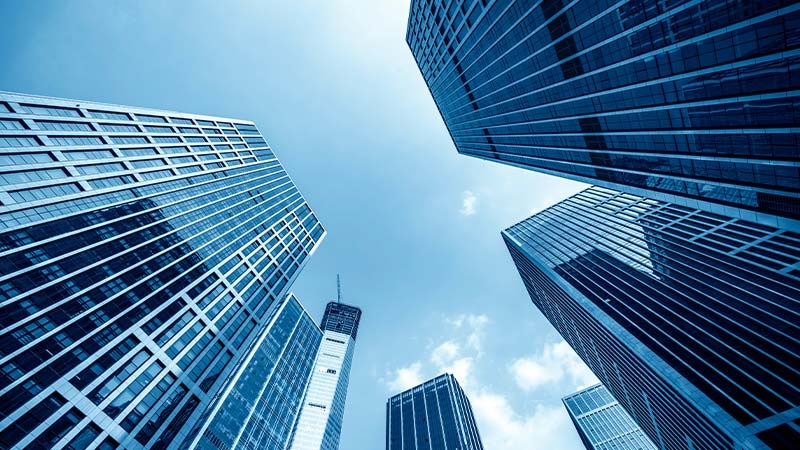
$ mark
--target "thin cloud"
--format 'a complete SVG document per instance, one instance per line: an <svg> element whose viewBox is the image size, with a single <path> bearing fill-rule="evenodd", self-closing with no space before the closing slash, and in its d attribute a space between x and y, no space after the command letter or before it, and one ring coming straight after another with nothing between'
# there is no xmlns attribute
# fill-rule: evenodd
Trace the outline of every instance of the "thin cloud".
<svg viewBox="0 0 800 450"><path fill-rule="evenodd" d="M510 365L510 369L519 388L525 391L532 391L544 386L567 381L573 384L576 390L598 382L597 378L580 359L566 342L562 340L558 343L546 344L538 354L532 356L515 359Z"/></svg>
<svg viewBox="0 0 800 450"><path fill-rule="evenodd" d="M468 216L475 215L477 211L477 207L478 199L476 195L468 190L463 192L462 205L461 209L459 211L461 215Z"/></svg>

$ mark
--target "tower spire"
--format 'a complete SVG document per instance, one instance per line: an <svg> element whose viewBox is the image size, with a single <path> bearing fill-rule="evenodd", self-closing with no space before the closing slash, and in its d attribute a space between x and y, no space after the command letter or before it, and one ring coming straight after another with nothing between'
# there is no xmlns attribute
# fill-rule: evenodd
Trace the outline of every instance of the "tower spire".
<svg viewBox="0 0 800 450"><path fill-rule="evenodd" d="M342 298L341 289L340 275L338 273L337 276L337 303L341 303Z"/></svg>

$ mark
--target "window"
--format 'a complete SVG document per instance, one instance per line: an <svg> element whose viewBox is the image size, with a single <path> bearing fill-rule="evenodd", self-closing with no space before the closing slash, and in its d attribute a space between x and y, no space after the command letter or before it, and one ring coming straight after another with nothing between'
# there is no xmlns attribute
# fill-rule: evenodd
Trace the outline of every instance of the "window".
<svg viewBox="0 0 800 450"><path fill-rule="evenodd" d="M34 137L16 136L0 136L0 147L30 147L37 146L41 145L38 140Z"/></svg>
<svg viewBox="0 0 800 450"><path fill-rule="evenodd" d="M93 390L87 397L97 405L125 381L140 367L149 359L151 355L149 351L145 350L141 350L126 363L116 370L112 376Z"/></svg>
<svg viewBox="0 0 800 450"><path fill-rule="evenodd" d="M164 117L158 116L140 114L136 114L136 116L138 120L143 122L160 123L166 123L167 121Z"/></svg>
<svg viewBox="0 0 800 450"><path fill-rule="evenodd" d="M36 122L40 129L55 131L94 131L88 123L80 122L68 122L46 121L38 121Z"/></svg>
<svg viewBox="0 0 800 450"><path fill-rule="evenodd" d="M180 118L171 118L171 120L173 123L180 124L193 125L193 123L190 119Z"/></svg>
<svg viewBox="0 0 800 450"><path fill-rule="evenodd" d="M145 125L144 127L147 132L154 133L171 133L173 132L172 128L163 126L153 126Z"/></svg>
<svg viewBox="0 0 800 450"><path fill-rule="evenodd" d="M213 136L208 138L210 142L223 142L227 141L224 139L226 138Z"/></svg>
<svg viewBox="0 0 800 450"><path fill-rule="evenodd" d="M193 143L202 142L206 142L206 139L203 137L186 137L186 142Z"/></svg>
<svg viewBox="0 0 800 450"><path fill-rule="evenodd" d="M204 134L221 134L221 131L217 129L209 128L203 128L202 130Z"/></svg>
<svg viewBox="0 0 800 450"><path fill-rule="evenodd" d="M25 128L24 123L18 120L4 119L0 119L0 130L24 130Z"/></svg>
<svg viewBox="0 0 800 450"><path fill-rule="evenodd" d="M226 122L223 122L219 121L221 122L217 122L218 126L223 127L227 127L231 128L234 126L230 123Z"/></svg>
<svg viewBox="0 0 800 450"><path fill-rule="evenodd" d="M140 131L139 128L134 125L114 124L100 124L101 129L108 132L124 132L128 133L133 132L135 133Z"/></svg>
<svg viewBox="0 0 800 450"><path fill-rule="evenodd" d="M200 134L200 130L198 128L186 127L178 127L178 131L181 133L188 134Z"/></svg>
<svg viewBox="0 0 800 450"><path fill-rule="evenodd" d="M97 137L64 136L50 136L49 138L51 142L55 145L64 146L74 146L97 145L105 145L101 138Z"/></svg>
<svg viewBox="0 0 800 450"><path fill-rule="evenodd" d="M236 128L242 133L253 134L258 134L258 131L254 125L246 124L235 124Z"/></svg>
<svg viewBox="0 0 800 450"><path fill-rule="evenodd" d="M89 175L109 172L120 171L125 170L125 166L120 163L108 163L106 164L99 164L93 165L79 166L76 168L80 174L85 175Z"/></svg>
<svg viewBox="0 0 800 450"><path fill-rule="evenodd" d="M124 113L112 112L106 111L90 110L89 112L90 116L103 119L116 120L122 120L129 121L130 117Z"/></svg>
<svg viewBox="0 0 800 450"><path fill-rule="evenodd" d="M143 179L148 180L152 180L171 176L174 174L169 170L160 170L156 171L141 173L140 175Z"/></svg>
<svg viewBox="0 0 800 450"><path fill-rule="evenodd" d="M91 180L87 183L94 189L99 189L111 187L118 186L135 182L134 178L130 176L122 176L118 177L114 177L104 178L96 180Z"/></svg>
<svg viewBox="0 0 800 450"><path fill-rule="evenodd" d="M78 160L101 159L113 158L116 156L109 150L97 150L93 151L73 151L61 152L65 157L70 160Z"/></svg>
<svg viewBox="0 0 800 450"><path fill-rule="evenodd" d="M175 164L180 164L191 163L195 162L195 161L194 157L190 156L185 156L183 157L175 157L171 158L172 163Z"/></svg>
<svg viewBox="0 0 800 450"><path fill-rule="evenodd" d="M75 109L50 106L48 107L36 105L28 105L20 104L20 112L28 114L53 116L68 117L81 117L79 111Z"/></svg>
<svg viewBox="0 0 800 450"><path fill-rule="evenodd" d="M129 149L121 149L120 152L125 156L148 156L157 155L158 153L155 148L133 148Z"/></svg>
<svg viewBox="0 0 800 450"><path fill-rule="evenodd" d="M0 166L31 164L52 162L53 160L52 156L48 153L18 153L16 154L4 154L0 155Z"/></svg>
<svg viewBox="0 0 800 450"><path fill-rule="evenodd" d="M174 136L156 136L158 137L153 137L153 140L157 143L180 143L181 141L178 137Z"/></svg>
<svg viewBox="0 0 800 450"><path fill-rule="evenodd" d="M111 137L111 141L116 144L144 144L149 143L145 137L125 136L121 137Z"/></svg>
<svg viewBox="0 0 800 450"><path fill-rule="evenodd" d="M101 430L95 423L89 423L89 425L78 433L64 448L66 450L82 450L90 447L92 442L101 434Z"/></svg>
<svg viewBox="0 0 800 450"><path fill-rule="evenodd" d="M267 146L267 143L261 138L245 138L245 142L251 146Z"/></svg>
<svg viewBox="0 0 800 450"><path fill-rule="evenodd" d="M138 169L143 168L153 167L157 167L165 165L164 161L160 159L149 159L151 160L132 161L131 163L133 167Z"/></svg>
<svg viewBox="0 0 800 450"><path fill-rule="evenodd" d="M66 173L63 169L40 169L42 170L16 172L0 174L0 182L7 185L17 184L62 178L68 177Z"/></svg>
<svg viewBox="0 0 800 450"><path fill-rule="evenodd" d="M202 126L215 126L214 122L206 120L197 120L197 123Z"/></svg>
<svg viewBox="0 0 800 450"><path fill-rule="evenodd" d="M181 146L175 146L171 147L162 147L162 150L166 153L174 154L177 153L184 153L188 152L188 148Z"/></svg>
<svg viewBox="0 0 800 450"><path fill-rule="evenodd" d="M73 184L64 184L62 185L52 186L37 188L15 191L10 192L9 194L16 202L24 202L47 199L81 192L77 185Z"/></svg>

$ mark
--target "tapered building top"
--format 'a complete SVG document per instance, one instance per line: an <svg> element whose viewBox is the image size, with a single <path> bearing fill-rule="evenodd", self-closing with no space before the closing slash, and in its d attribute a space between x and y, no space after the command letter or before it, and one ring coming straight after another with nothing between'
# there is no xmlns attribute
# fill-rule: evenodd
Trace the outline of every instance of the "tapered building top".
<svg viewBox="0 0 800 450"><path fill-rule="evenodd" d="M327 305L320 327L323 331L327 330L350 335L355 341L361 316L361 309L357 307L352 306L337 302L330 302Z"/></svg>

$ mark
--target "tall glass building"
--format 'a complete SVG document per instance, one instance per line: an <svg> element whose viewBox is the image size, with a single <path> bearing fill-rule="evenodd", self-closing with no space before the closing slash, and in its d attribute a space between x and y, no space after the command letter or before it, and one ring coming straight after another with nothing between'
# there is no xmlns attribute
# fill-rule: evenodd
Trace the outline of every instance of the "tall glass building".
<svg viewBox="0 0 800 450"><path fill-rule="evenodd" d="M338 450L350 373L361 312L359 308L336 302L331 302L327 305L320 328L324 332L314 365L313 371L290 442L289 450Z"/></svg>
<svg viewBox="0 0 800 450"><path fill-rule="evenodd" d="M193 448L212 450L242 449L247 450L271 449L282 450L287 448L293 426L299 414L301 403L309 381L323 333L294 296L290 295L273 311L268 330L256 344L257 351L252 353L233 376L233 381L222 395L224 399L210 415L207 423L196 428Z"/></svg>
<svg viewBox="0 0 800 450"><path fill-rule="evenodd" d="M242 362L256 357L275 300L282 298L326 233L252 122L156 110L4 93L0 93L0 412L0 448L97 448L160 449L185 447L193 429L220 399L219 392L231 382Z"/></svg>
<svg viewBox="0 0 800 450"><path fill-rule="evenodd" d="M800 228L800 105L800 6L792 0L754 1L726 0L627 1L597 0L498 1L494 0L412 0L406 39L459 153L614 189L771 226Z"/></svg>
<svg viewBox="0 0 800 450"><path fill-rule="evenodd" d="M657 448L605 387L601 383L564 397L562 400L577 431L587 450L656 450Z"/></svg>
<svg viewBox="0 0 800 450"><path fill-rule="evenodd" d="M387 402L386 450L484 450L481 440L469 400L453 375L443 374L420 385L391 397Z"/></svg>
<svg viewBox="0 0 800 450"><path fill-rule="evenodd" d="M800 295L800 234L714 213L594 186L504 231L502 235L533 302L574 349L657 446L664 449L735 449L792 448L800 439Z"/></svg>

